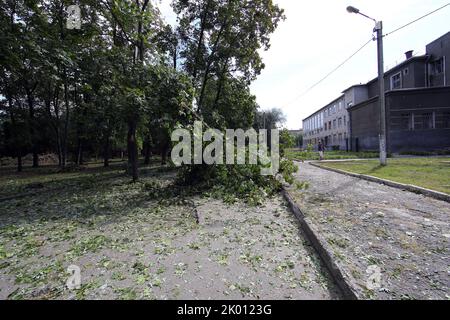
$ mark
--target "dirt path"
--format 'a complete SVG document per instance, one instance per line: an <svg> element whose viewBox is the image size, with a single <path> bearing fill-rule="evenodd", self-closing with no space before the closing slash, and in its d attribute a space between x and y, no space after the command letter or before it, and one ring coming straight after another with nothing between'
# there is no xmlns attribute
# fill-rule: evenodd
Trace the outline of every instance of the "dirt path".
<svg viewBox="0 0 450 320"><path fill-rule="evenodd" d="M299 163L300 169L296 178L301 181L308 181L311 186L305 191L289 190L309 222L325 242L337 261L361 296L365 298L396 299L450 299L450 259L449 255L450 219L450 204L445 202L371 182L358 179L314 167L306 163ZM372 274L375 266L381 269L381 284L372 289L367 281Z"/></svg>
<svg viewBox="0 0 450 320"><path fill-rule="evenodd" d="M173 178L170 174L159 175L153 172L143 178L139 184L130 184L127 177L99 176L94 179L80 177L76 184L61 184L60 190L0 203L0 299L269 299L338 299L337 291L322 268L318 258L306 242L295 219L280 196L269 200L262 207L250 207L244 204L227 205L215 199L197 197L184 200L177 198L155 201L159 188ZM81 268L81 290L70 291L65 286L68 275L66 271L70 264ZM197 224L191 203L195 204L199 219ZM83 188L78 187L78 183L85 183Z"/></svg>

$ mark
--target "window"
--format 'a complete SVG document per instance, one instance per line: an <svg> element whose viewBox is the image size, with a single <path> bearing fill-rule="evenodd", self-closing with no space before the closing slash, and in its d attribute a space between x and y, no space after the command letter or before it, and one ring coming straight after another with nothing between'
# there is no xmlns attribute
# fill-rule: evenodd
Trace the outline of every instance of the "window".
<svg viewBox="0 0 450 320"><path fill-rule="evenodd" d="M432 64L432 70L435 75L440 74L444 72L444 59L443 57L439 59L434 61Z"/></svg>
<svg viewBox="0 0 450 320"><path fill-rule="evenodd" d="M347 126L346 117L345 115L344 118L344 126Z"/></svg>
<svg viewBox="0 0 450 320"><path fill-rule="evenodd" d="M342 142L342 134L339 134L339 140L337 141Z"/></svg>
<svg viewBox="0 0 450 320"><path fill-rule="evenodd" d="M339 118L338 121L338 127L341 127L342 125L342 118Z"/></svg>
<svg viewBox="0 0 450 320"><path fill-rule="evenodd" d="M450 112L436 112L435 115L435 128L438 129L450 129Z"/></svg>
<svg viewBox="0 0 450 320"><path fill-rule="evenodd" d="M414 117L414 129L417 130L422 130L433 129L433 114L431 113L426 113L416 114L415 112Z"/></svg>
<svg viewBox="0 0 450 320"><path fill-rule="evenodd" d="M333 120L333 129L336 129L336 120Z"/></svg>
<svg viewBox="0 0 450 320"><path fill-rule="evenodd" d="M397 73L391 77L391 90L400 89L402 87L401 80L401 73Z"/></svg>
<svg viewBox="0 0 450 320"><path fill-rule="evenodd" d="M402 131L413 130L413 117L411 113L403 113L393 112L390 118L390 122L391 130L396 131Z"/></svg>

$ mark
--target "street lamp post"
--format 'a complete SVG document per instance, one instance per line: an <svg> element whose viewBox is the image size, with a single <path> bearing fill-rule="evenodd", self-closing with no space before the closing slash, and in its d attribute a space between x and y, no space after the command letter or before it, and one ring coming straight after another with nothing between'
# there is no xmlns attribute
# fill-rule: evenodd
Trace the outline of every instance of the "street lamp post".
<svg viewBox="0 0 450 320"><path fill-rule="evenodd" d="M380 151L380 164L383 166L387 165L386 136L386 116L385 93L384 70L383 37L383 25L382 21L378 21L360 12L360 10L354 7L350 6L346 8L349 13L353 13L361 15L375 22L375 26L374 31L377 35L378 65L378 79L379 85L380 121L380 133L379 137Z"/></svg>

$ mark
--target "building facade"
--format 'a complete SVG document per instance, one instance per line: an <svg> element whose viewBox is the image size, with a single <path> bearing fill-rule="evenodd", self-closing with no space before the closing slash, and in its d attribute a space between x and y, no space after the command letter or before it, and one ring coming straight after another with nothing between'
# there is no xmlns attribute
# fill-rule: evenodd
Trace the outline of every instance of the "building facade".
<svg viewBox="0 0 450 320"><path fill-rule="evenodd" d="M394 153L405 151L433 151L450 149L450 32L426 46L426 55L413 56L412 51L406 52L406 60L386 72L384 76L386 101L387 145L388 152ZM347 133L343 143L335 144L325 129L325 122L329 130L330 119L323 118L323 130L307 130L312 118L317 117L317 112L303 121L305 127L305 139L304 148L308 142L316 145L321 139L329 147L355 151L379 151L380 117L379 92L378 77L366 84L353 86L345 90L342 96L335 101L343 101L347 123L346 127ZM322 113L329 106L317 111ZM331 126L334 130L333 121L335 120L332 116ZM338 114L337 118L344 116Z"/></svg>
<svg viewBox="0 0 450 320"><path fill-rule="evenodd" d="M343 150L347 149L348 143L349 129L348 131L349 118L345 101L345 96L342 95L309 117L303 120L304 132L304 137L303 144L305 149L310 144L316 148L320 140L327 149L339 149Z"/></svg>

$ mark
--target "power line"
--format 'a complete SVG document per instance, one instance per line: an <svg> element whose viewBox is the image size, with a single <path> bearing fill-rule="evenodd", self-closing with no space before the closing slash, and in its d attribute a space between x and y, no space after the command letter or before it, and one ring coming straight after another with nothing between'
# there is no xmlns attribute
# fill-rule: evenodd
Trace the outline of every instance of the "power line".
<svg viewBox="0 0 450 320"><path fill-rule="evenodd" d="M290 102L283 106L285 106L285 107L290 105L298 100L304 96L320 84L338 70L362 50L371 42L373 41L373 37L363 45L355 52L325 76L302 93Z"/></svg>
<svg viewBox="0 0 450 320"><path fill-rule="evenodd" d="M447 3L441 7L422 16L400 27L392 31L385 34L384 37L386 37L400 30L413 24L414 23L419 21L441 10L450 5L450 3Z"/></svg>
<svg viewBox="0 0 450 320"><path fill-rule="evenodd" d="M304 96L338 70L350 60L370 43L374 39L372 38L362 46L348 58L330 72L324 77L310 87L290 102L283 106L287 107L298 100ZM418 18L390 32L386 33L383 37L386 37L413 24L441 10L450 5L450 3L448 3Z"/></svg>

